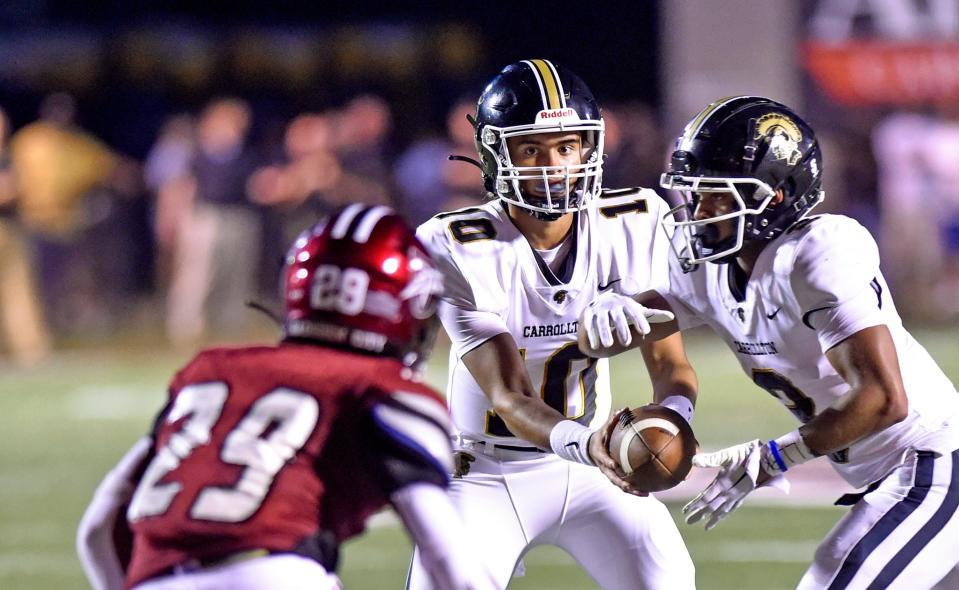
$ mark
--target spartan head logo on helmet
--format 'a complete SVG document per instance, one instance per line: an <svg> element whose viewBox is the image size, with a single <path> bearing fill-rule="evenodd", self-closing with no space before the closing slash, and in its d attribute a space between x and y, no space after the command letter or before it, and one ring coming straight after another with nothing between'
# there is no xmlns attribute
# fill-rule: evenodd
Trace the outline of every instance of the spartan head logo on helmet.
<svg viewBox="0 0 959 590"><path fill-rule="evenodd" d="M769 150L777 160L783 160L789 165L795 165L803 155L797 146L802 140L802 134L797 124L787 117L780 113L770 113L759 118L756 125L756 140L767 136L769 143Z"/></svg>

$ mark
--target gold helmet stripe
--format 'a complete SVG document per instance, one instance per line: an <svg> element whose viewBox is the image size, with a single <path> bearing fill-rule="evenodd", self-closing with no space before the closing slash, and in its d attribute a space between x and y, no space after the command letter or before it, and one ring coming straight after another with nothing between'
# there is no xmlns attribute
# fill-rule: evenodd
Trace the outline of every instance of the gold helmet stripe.
<svg viewBox="0 0 959 590"><path fill-rule="evenodd" d="M538 59L526 61L533 70L539 84L543 100L544 109L558 109L563 107L565 101L560 99L562 98L561 86L552 64L546 60Z"/></svg>
<svg viewBox="0 0 959 590"><path fill-rule="evenodd" d="M736 95L722 98L712 103L703 109L685 128L678 149L683 150L688 150L692 141L696 136L709 117L718 109L732 101L744 97L743 95Z"/></svg>

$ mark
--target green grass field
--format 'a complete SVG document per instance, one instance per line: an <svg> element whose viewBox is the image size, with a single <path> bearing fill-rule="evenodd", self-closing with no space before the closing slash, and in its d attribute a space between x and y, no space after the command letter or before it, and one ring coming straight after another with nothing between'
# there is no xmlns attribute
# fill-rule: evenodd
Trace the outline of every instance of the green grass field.
<svg viewBox="0 0 959 590"><path fill-rule="evenodd" d="M81 514L100 478L146 429L163 399L167 379L187 356L133 346L124 350L68 352L34 370L3 368L0 383L0 588L40 590L87 587L74 551L74 531ZM811 508L805 503L776 505L749 503L720 526L706 534L701 528L679 524L698 569L698 586L704 589L765 590L794 587L818 542L842 512L823 503L822 508ZM767 395L748 382L725 347L713 337L695 334L688 341L690 356L700 375L701 393L695 425L699 440L707 450L753 438L774 436L794 427L791 417ZM379 525L345 547L341 575L348 589L403 588L410 547L400 527ZM533 550L526 558L527 575L510 585L517 590L595 588L569 557L558 549L544 547ZM637 353L614 359L612 370L615 406L638 405L649 400L649 389L641 359ZM953 331L921 331L918 336L954 380L959 379L959 340ZM430 368L429 379L435 384L444 384L446 354L439 350ZM675 517L680 506L671 505Z"/></svg>

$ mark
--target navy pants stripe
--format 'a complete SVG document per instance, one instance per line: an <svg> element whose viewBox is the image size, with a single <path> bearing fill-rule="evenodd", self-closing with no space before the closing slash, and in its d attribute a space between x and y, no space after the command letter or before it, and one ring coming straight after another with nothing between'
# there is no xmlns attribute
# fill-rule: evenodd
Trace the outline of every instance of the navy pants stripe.
<svg viewBox="0 0 959 590"><path fill-rule="evenodd" d="M931 518L918 532L896 555L883 569L867 590L880 590L889 586L919 553L945 526L953 516L959 506L959 450L952 453L951 483L942 504Z"/></svg>
<svg viewBox="0 0 959 590"><path fill-rule="evenodd" d="M920 450L917 454L917 464L914 484L905 498L890 509L857 544L845 559L836 576L827 590L842 590L846 588L867 558L902 522L919 507L927 495L932 484L935 453Z"/></svg>

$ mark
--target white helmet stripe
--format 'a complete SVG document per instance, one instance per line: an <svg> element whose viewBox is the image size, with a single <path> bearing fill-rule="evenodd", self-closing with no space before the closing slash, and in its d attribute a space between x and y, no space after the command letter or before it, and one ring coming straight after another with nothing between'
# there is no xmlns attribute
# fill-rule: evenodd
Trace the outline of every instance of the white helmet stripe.
<svg viewBox="0 0 959 590"><path fill-rule="evenodd" d="M529 60L522 60L532 71L535 79L539 88L543 105L543 110L549 109L549 104L546 92L544 88L542 77L537 67Z"/></svg>
<svg viewBox="0 0 959 590"><path fill-rule="evenodd" d="M338 218L331 232L332 239L341 239L345 237L350 226L355 218L366 206L356 203L345 208Z"/></svg>
<svg viewBox="0 0 959 590"><path fill-rule="evenodd" d="M384 206L376 206L364 214L362 219L354 232L352 237L355 242L360 243L366 243L379 220L393 212L391 208Z"/></svg>
<svg viewBox="0 0 959 590"><path fill-rule="evenodd" d="M552 72L558 91L559 96L561 103L561 108L566 108L567 106L564 89L562 83L561 79L554 65L548 60L542 60L549 68Z"/></svg>

